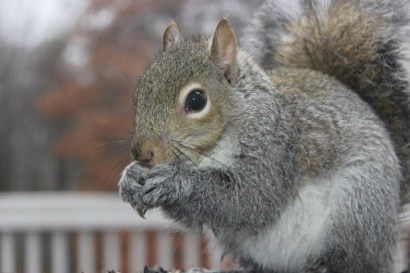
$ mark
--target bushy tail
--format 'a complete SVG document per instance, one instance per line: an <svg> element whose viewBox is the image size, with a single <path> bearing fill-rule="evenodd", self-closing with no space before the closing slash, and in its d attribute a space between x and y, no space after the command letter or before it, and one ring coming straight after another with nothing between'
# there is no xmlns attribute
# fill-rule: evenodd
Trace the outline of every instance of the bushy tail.
<svg viewBox="0 0 410 273"><path fill-rule="evenodd" d="M405 180L403 184L403 202L408 198L407 189L410 184L410 92L408 86L408 75L405 58L409 33L408 10L407 1L367 0L328 0L318 1L310 0L292 1L282 0L274 1L268 0L257 13L254 19L243 35L242 46L246 51L250 52L259 64L266 69L282 66L317 70L334 77L358 93L363 100L370 104L389 129L396 145L398 153L403 165Z"/></svg>

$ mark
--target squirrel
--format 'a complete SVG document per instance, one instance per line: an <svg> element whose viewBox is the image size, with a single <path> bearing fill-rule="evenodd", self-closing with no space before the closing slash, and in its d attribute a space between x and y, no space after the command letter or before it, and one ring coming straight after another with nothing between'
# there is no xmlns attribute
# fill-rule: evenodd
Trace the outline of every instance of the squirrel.
<svg viewBox="0 0 410 273"><path fill-rule="evenodd" d="M389 272L397 231L396 224L401 201L406 200L406 185L409 180L410 95L404 53L407 23L406 2L381 0L277 1L269 0L260 7L239 41L226 18L221 19L210 37L184 39L174 21L168 26L163 35L163 49L139 81L135 95L135 134L131 146L131 152L135 160L125 168L119 182L120 196L143 217L148 209L161 208L168 217L194 230L210 229L225 253L233 254L243 268L258 272L333 272L338 273Z"/></svg>

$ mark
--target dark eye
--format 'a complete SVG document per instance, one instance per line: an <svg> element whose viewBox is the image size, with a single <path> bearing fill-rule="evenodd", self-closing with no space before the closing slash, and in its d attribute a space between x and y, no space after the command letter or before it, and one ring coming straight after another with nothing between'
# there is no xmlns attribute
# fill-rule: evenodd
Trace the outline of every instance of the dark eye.
<svg viewBox="0 0 410 273"><path fill-rule="evenodd" d="M198 112L204 109L207 103L207 100L206 95L204 91L200 89L194 89L186 96L185 105L184 107L186 112Z"/></svg>

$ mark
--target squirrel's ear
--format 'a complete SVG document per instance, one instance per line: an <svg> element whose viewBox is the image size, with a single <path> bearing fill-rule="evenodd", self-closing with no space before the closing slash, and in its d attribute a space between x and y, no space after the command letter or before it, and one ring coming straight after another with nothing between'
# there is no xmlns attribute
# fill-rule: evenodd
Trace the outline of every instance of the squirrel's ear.
<svg viewBox="0 0 410 273"><path fill-rule="evenodd" d="M166 50L172 46L177 44L183 40L183 39L175 22L173 20L169 26L168 26L164 32L163 37L163 49Z"/></svg>
<svg viewBox="0 0 410 273"><path fill-rule="evenodd" d="M211 39L210 50L210 57L220 68L224 76L231 85L234 85L237 77L237 63L236 59L237 55L237 43L235 35L227 19L221 19L219 22Z"/></svg>

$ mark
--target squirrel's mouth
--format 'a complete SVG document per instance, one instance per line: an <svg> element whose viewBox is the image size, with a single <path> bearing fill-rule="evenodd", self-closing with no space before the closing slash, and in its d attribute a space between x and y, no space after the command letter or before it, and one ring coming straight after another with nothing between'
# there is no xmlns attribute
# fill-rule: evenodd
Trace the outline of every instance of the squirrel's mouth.
<svg viewBox="0 0 410 273"><path fill-rule="evenodd" d="M152 138L136 137L132 144L131 151L134 158L142 167L150 169L156 166L156 165L169 163L169 161L173 159L168 155L167 148L164 141L154 140Z"/></svg>

